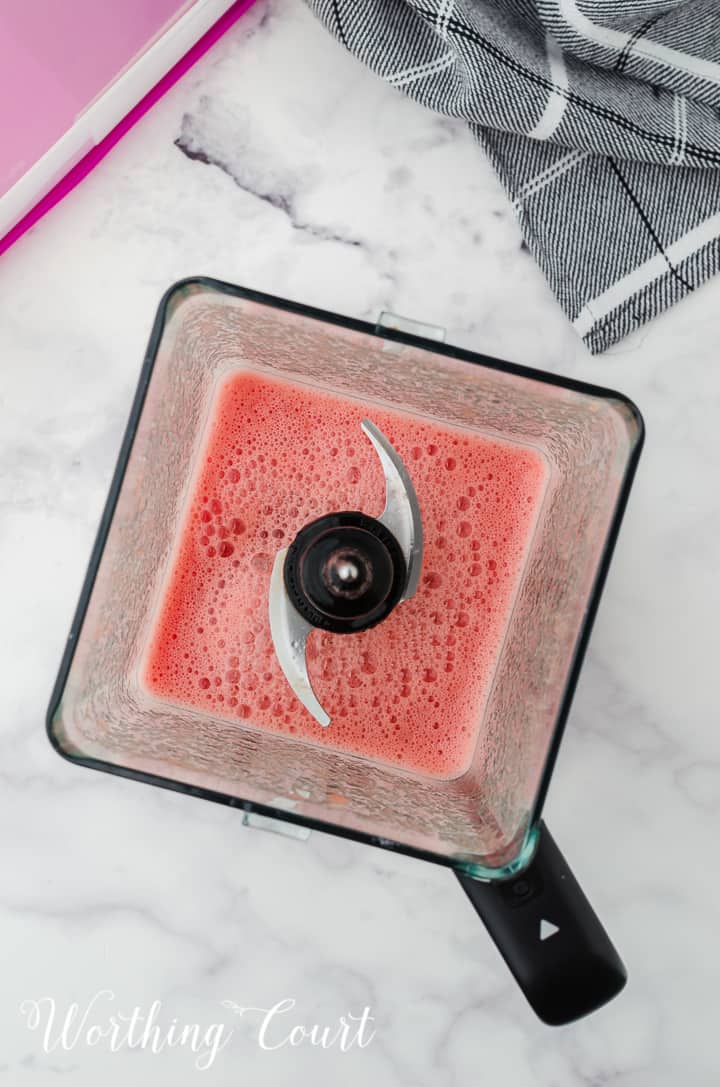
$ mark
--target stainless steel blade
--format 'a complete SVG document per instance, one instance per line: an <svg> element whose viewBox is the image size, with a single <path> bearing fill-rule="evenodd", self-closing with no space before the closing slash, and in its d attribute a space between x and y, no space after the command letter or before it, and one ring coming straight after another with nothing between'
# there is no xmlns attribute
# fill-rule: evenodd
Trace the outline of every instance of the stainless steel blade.
<svg viewBox="0 0 720 1087"><path fill-rule="evenodd" d="M386 484L386 506L379 519L395 536L404 554L407 571L407 581L401 600L407 600L413 596L418 586L421 568L423 545L423 532L420 507L416 492L409 474L400 456L379 428L367 418L361 422L361 428L372 443L381 462Z"/></svg>
<svg viewBox="0 0 720 1087"><path fill-rule="evenodd" d="M269 599L269 614L271 634L278 661L289 684L300 701L323 727L327 727L331 720L314 694L308 675L306 649L308 636L314 628L303 618L290 601L285 586L283 571L287 549L277 552L271 576Z"/></svg>

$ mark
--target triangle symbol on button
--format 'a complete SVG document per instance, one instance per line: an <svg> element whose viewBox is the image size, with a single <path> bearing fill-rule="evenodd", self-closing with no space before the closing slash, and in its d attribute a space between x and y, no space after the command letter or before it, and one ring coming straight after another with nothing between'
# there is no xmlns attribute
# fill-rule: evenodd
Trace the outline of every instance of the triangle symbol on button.
<svg viewBox="0 0 720 1087"><path fill-rule="evenodd" d="M559 931L559 927L553 923L545 919L541 919L540 924L540 940L543 941L551 937Z"/></svg>

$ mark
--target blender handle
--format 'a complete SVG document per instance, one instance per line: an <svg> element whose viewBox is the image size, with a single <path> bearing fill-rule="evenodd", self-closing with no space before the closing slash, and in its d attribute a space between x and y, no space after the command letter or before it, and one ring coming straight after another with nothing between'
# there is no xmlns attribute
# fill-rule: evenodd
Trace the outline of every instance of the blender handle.
<svg viewBox="0 0 720 1087"><path fill-rule="evenodd" d="M589 1014L616 996L625 985L627 974L622 961L545 825L541 823L538 847L530 864L519 874L507 880L483 882L456 870L457 877L534 1011L547 1025L562 1025Z"/></svg>

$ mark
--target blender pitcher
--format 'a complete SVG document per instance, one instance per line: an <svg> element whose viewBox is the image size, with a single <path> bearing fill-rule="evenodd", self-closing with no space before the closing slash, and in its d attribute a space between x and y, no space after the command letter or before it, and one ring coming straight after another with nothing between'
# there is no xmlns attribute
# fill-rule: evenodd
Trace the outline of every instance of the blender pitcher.
<svg viewBox="0 0 720 1087"><path fill-rule="evenodd" d="M317 828L452 867L535 1011L547 1023L565 1023L601 1006L623 987L626 971L539 816L643 437L642 419L633 404L617 393L474 355L404 331L400 319L375 326L199 278L175 285L161 303L104 515L48 715L49 734L58 751L75 762L241 807L247 821L282 820L290 829Z"/></svg>

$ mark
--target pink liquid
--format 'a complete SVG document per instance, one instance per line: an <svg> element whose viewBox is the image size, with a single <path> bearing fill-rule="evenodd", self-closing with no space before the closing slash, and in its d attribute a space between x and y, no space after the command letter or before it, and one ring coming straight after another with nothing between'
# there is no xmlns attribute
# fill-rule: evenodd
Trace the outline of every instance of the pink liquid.
<svg viewBox="0 0 720 1087"><path fill-rule="evenodd" d="M545 464L537 453L417 417L256 374L237 372L225 379L218 390L190 500L145 659L142 680L151 694L162 700L438 778L457 777L469 765L545 484ZM378 517L384 506L384 477L376 454L359 427L365 415L378 425L401 455L413 478L423 517L425 547L419 591L374 629L349 636L314 631L308 642L309 678L332 723L323 729L296 699L276 660L268 622L268 583L276 551L287 546L304 524L328 512L354 508Z"/></svg>

